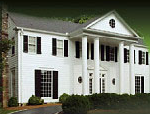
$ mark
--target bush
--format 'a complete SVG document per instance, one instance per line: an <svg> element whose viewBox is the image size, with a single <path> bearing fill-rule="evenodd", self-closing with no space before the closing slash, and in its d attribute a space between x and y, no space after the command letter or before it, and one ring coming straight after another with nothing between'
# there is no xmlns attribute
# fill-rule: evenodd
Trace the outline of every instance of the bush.
<svg viewBox="0 0 150 114"><path fill-rule="evenodd" d="M84 96L76 95L72 95L68 97L65 101L64 103L63 101L62 107L64 114L87 114L87 112L90 108L90 104L88 98Z"/></svg>
<svg viewBox="0 0 150 114"><path fill-rule="evenodd" d="M69 95L65 93L63 94L59 97L59 102L62 103L66 101L66 100L69 96Z"/></svg>
<svg viewBox="0 0 150 114"><path fill-rule="evenodd" d="M34 95L32 95L29 99L28 101L28 105L39 105L44 104L44 100L39 97L37 97Z"/></svg>
<svg viewBox="0 0 150 114"><path fill-rule="evenodd" d="M8 106L10 107L14 107L18 106L18 101L16 97L11 97L8 102Z"/></svg>

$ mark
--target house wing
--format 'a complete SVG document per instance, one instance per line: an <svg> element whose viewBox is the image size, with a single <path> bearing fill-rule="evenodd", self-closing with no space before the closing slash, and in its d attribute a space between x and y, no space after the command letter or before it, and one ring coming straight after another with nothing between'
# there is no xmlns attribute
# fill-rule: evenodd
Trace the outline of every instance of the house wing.
<svg viewBox="0 0 150 114"><path fill-rule="evenodd" d="M120 16L116 11L112 11L99 18L95 20L87 25L86 26L85 28L87 29L91 29L94 30L107 32L112 33L123 35L125 35L135 37L139 37L134 30L130 28L130 27Z"/></svg>

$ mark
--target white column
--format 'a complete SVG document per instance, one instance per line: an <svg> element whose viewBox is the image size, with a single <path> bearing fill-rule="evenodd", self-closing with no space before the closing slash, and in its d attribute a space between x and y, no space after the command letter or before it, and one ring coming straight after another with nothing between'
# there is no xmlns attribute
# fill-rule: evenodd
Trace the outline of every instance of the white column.
<svg viewBox="0 0 150 114"><path fill-rule="evenodd" d="M130 44L129 48L130 52L129 50L130 57L129 55L130 67L129 68L130 76L129 74L130 78L129 80L130 84L130 94L135 94L135 80L134 76L135 78L134 73L134 45L132 44Z"/></svg>
<svg viewBox="0 0 150 114"><path fill-rule="evenodd" d="M94 41L94 93L99 93L100 88L99 90L100 85L98 84L100 84L99 81L99 72L100 74L99 69L99 38L95 38Z"/></svg>
<svg viewBox="0 0 150 114"><path fill-rule="evenodd" d="M83 82L82 87L83 95L88 95L88 82L87 69L87 36L83 36L85 37L82 37L82 74Z"/></svg>
<svg viewBox="0 0 150 114"><path fill-rule="evenodd" d="M123 94L123 89L124 89L123 85L124 79L123 81L124 67L124 42L120 42L119 45L119 93L122 94Z"/></svg>

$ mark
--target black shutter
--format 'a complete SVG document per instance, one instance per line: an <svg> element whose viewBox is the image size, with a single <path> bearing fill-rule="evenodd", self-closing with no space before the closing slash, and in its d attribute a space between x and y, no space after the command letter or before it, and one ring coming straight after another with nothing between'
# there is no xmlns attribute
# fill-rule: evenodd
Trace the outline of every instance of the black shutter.
<svg viewBox="0 0 150 114"><path fill-rule="evenodd" d="M53 71L53 99L58 99L58 71Z"/></svg>
<svg viewBox="0 0 150 114"><path fill-rule="evenodd" d="M80 41L76 41L75 44L76 48L75 46L76 52L76 58L80 58L80 52L79 47L80 49L79 45L80 47L79 42Z"/></svg>
<svg viewBox="0 0 150 114"><path fill-rule="evenodd" d="M127 63L127 50L128 49L124 48L124 63Z"/></svg>
<svg viewBox="0 0 150 114"><path fill-rule="evenodd" d="M106 46L106 61L110 61L110 46Z"/></svg>
<svg viewBox="0 0 150 114"><path fill-rule="evenodd" d="M101 45L101 61L104 61L104 45Z"/></svg>
<svg viewBox="0 0 150 114"><path fill-rule="evenodd" d="M28 51L28 37L29 36L25 35L23 37L23 52L27 53Z"/></svg>
<svg viewBox="0 0 150 114"><path fill-rule="evenodd" d="M141 79L141 93L144 93L144 76L142 76Z"/></svg>
<svg viewBox="0 0 150 114"><path fill-rule="evenodd" d="M41 91L41 70L35 70L35 96L40 97Z"/></svg>
<svg viewBox="0 0 150 114"><path fill-rule="evenodd" d="M146 65L149 65L148 61L149 63L148 58L148 52L146 52Z"/></svg>
<svg viewBox="0 0 150 114"><path fill-rule="evenodd" d="M91 60L94 60L94 45L95 44L91 43Z"/></svg>
<svg viewBox="0 0 150 114"><path fill-rule="evenodd" d="M89 43L87 43L87 59L89 59Z"/></svg>
<svg viewBox="0 0 150 114"><path fill-rule="evenodd" d="M139 64L142 64L142 52L143 51L139 50Z"/></svg>
<svg viewBox="0 0 150 114"><path fill-rule="evenodd" d="M52 38L52 55L57 55L57 45L56 38Z"/></svg>
<svg viewBox="0 0 150 114"><path fill-rule="evenodd" d="M41 37L37 37L37 54L41 54Z"/></svg>
<svg viewBox="0 0 150 114"><path fill-rule="evenodd" d="M134 65L135 63L135 49L134 51Z"/></svg>
<svg viewBox="0 0 150 114"><path fill-rule="evenodd" d="M119 48L115 47L115 62L117 62L117 57L118 49Z"/></svg>
<svg viewBox="0 0 150 114"><path fill-rule="evenodd" d="M68 57L68 40L64 40L64 57Z"/></svg>

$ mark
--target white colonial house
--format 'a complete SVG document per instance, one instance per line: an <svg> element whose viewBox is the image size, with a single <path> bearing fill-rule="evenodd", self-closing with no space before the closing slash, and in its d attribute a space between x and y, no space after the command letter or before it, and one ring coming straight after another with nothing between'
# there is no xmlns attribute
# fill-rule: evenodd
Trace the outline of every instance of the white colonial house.
<svg viewBox="0 0 150 114"><path fill-rule="evenodd" d="M150 93L150 75L149 73L150 69L149 64L148 49L143 43L143 39L120 17L116 11L112 11L102 16L92 19L83 24L79 24L75 23L58 20L28 16L20 14L12 13L8 13L8 32L9 38L14 40L15 44L10 51L8 59L9 65L9 71L10 75L9 80L9 89L10 97L15 96L17 97L19 103L27 103L29 98L33 95L39 96L46 102L56 102L59 100L59 96L64 93L71 94L81 94L86 95L96 93L112 93L123 94Z"/></svg>

